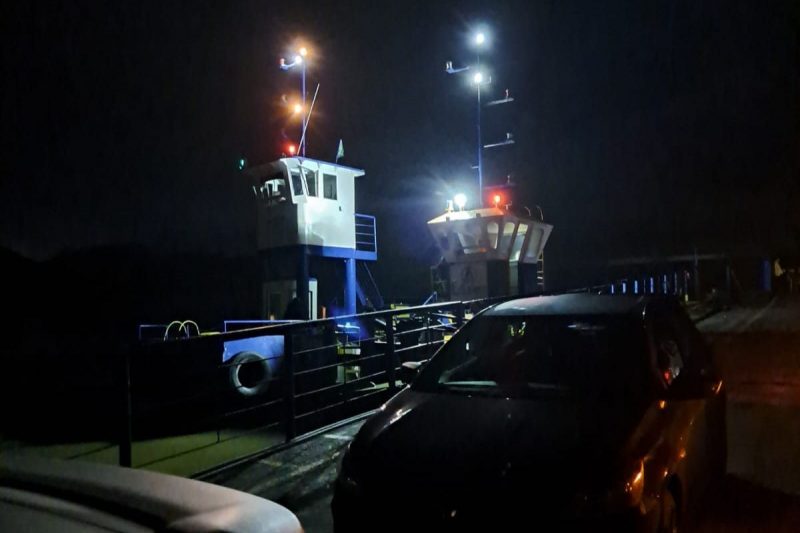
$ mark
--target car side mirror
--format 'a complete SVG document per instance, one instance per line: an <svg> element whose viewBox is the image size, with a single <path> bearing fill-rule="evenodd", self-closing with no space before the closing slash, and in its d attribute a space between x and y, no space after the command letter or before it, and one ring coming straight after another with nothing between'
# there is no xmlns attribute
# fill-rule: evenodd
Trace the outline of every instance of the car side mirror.
<svg viewBox="0 0 800 533"><path fill-rule="evenodd" d="M403 384L410 384L417 376L427 360L421 361L410 361L402 363L400 371L400 378Z"/></svg>

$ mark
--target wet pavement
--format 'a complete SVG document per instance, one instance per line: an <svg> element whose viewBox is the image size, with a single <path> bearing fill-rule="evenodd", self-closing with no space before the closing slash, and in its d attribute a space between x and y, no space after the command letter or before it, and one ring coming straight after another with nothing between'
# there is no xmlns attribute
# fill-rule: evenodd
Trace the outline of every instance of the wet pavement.
<svg viewBox="0 0 800 533"><path fill-rule="evenodd" d="M715 315L699 323L699 327L711 343L728 392L728 476L698 529L710 532L800 531L800 297L781 296L755 306L735 308Z"/></svg>
<svg viewBox="0 0 800 533"><path fill-rule="evenodd" d="M800 532L800 297L783 296L756 305L728 310L701 321L698 325L712 344L728 391L728 474L695 526L697 532ZM216 475L211 481L268 498L281 503L296 512L307 532L332 532L330 504L332 486L341 455L362 422L355 422L287 450L250 464Z"/></svg>
<svg viewBox="0 0 800 533"><path fill-rule="evenodd" d="M206 480L250 493L278 502L295 512L307 532L328 532L333 530L330 509L332 489L341 456L352 438L363 424L363 419L331 431L299 445L257 461L216 475Z"/></svg>

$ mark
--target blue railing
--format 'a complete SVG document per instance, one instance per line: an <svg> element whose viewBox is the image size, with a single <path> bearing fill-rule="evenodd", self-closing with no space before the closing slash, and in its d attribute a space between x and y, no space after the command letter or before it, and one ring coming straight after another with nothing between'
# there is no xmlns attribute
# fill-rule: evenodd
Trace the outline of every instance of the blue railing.
<svg viewBox="0 0 800 533"><path fill-rule="evenodd" d="M355 214L355 230L356 250L364 252L377 253L377 245L376 220L374 216L362 214Z"/></svg>
<svg viewBox="0 0 800 533"><path fill-rule="evenodd" d="M687 296L692 294L692 288L689 282L691 277L686 270L680 273L676 272L669 274L643 275L621 278L607 283L575 289L567 292L586 292L598 294L645 295Z"/></svg>

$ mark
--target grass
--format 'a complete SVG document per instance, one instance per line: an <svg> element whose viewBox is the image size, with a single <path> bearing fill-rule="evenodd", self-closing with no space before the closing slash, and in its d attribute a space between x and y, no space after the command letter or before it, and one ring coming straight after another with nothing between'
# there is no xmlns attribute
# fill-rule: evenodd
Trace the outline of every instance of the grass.
<svg viewBox="0 0 800 533"><path fill-rule="evenodd" d="M223 429L219 432L209 431L182 435L162 437L135 441L132 446L132 459L133 467L188 477L223 463L257 452L284 442L284 435L281 428L272 426L246 430ZM75 459L114 465L118 464L119 450L117 445L109 442L96 441L44 444L30 444L20 441L5 441L3 448L3 452L18 451L59 459Z"/></svg>

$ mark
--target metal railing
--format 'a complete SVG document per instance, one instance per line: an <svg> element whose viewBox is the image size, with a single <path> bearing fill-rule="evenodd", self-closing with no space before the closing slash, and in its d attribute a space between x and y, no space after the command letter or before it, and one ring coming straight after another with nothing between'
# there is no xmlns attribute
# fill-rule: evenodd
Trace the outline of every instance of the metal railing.
<svg viewBox="0 0 800 533"><path fill-rule="evenodd" d="M244 454L238 451L219 464L269 452L319 429L376 409L404 385L399 381L402 362L427 360L464 322L470 311L477 311L504 298L466 302L450 302L317 320L270 325L201 336L143 344L123 354L119 367L122 413L118 440L120 465L133 466L134 444L166 435L217 434L212 442L180 450L171 450L144 462L137 460L135 466L144 466L205 448L259 435L264 446ZM283 352L267 357L220 360L226 344L238 339L282 338Z"/></svg>
<svg viewBox="0 0 800 533"><path fill-rule="evenodd" d="M405 386L399 379L403 362L428 360L444 342L461 327L470 314L494 304L521 296L507 296L480 300L440 303L317 320L272 324L209 335L147 343L123 354L119 367L122 413L118 440L120 465L133 466L133 443L165 435L216 434L216 439L198 446L202 448L228 444L258 435L258 449L243 452L239 450L217 462L215 469L231 463L252 459L303 439L319 430L374 410ZM283 346L281 352L259 358L222 358L226 344L245 339L278 339ZM198 445L136 463L140 467L196 451ZM610 293L612 284L583 288L581 292Z"/></svg>
<svg viewBox="0 0 800 533"><path fill-rule="evenodd" d="M650 274L620 278L610 282L572 290L568 292L584 292L597 294L624 295L653 295L676 296L690 296L692 292L689 282L690 276L687 271L682 271L679 276L677 271L671 274Z"/></svg>
<svg viewBox="0 0 800 533"><path fill-rule="evenodd" d="M355 232L356 250L360 251L376 253L377 251L376 217L369 215L356 213L355 216Z"/></svg>
<svg viewBox="0 0 800 533"><path fill-rule="evenodd" d="M62 456L115 460L121 464L174 471L175 462L183 461L181 472L202 470L272 451L296 443L319 430L374 410L401 388L402 363L427 359L476 311L518 295L462 302L447 302L311 321L249 325L241 322L228 324L223 332L187 337L190 328L172 327L173 336L147 326L139 333L149 340L105 356L94 357L97 367L81 369L79 386L62 380L62 389L52 390L52 398L65 398L55 420L42 425L49 441L59 443ZM230 354L230 347L245 339L273 339L279 347L255 362ZM36 446L36 435L30 440L23 430L33 425L25 414L11 421L20 426L18 443L10 437L5 446ZM585 292L611 293L610 284L581 289ZM680 294L681 285L661 283L662 291ZM614 294L631 293L631 279L623 292L618 280ZM68 373L67 356L58 371Z"/></svg>

